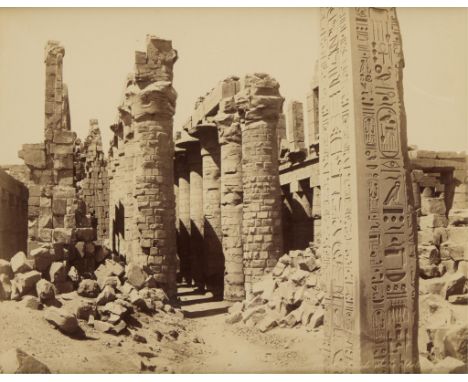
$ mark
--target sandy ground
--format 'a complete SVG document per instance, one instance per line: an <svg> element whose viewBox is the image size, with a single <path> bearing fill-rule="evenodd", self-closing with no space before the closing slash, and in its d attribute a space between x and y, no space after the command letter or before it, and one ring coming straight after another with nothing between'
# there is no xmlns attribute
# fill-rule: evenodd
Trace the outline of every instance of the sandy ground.
<svg viewBox="0 0 468 382"><path fill-rule="evenodd" d="M53 373L139 373L142 369L142 363L161 373L307 373L320 371L321 360L317 345L321 343L320 332L308 332L303 329L276 329L269 333L263 334L254 329L239 325L228 325L224 323L226 317L228 304L224 302L212 302L209 294L203 296L194 294L190 288L181 289L182 308L188 318L182 319L176 318L172 315L158 314L153 317L139 315L130 328L130 332L139 334L147 338L147 343L139 343L134 341L131 334L126 336L116 336L98 332L82 322L81 325L86 335L80 338L72 338L61 333L43 319L44 312L29 309L22 303L10 301L0 302L0 318L1 350L17 347L35 357L47 365ZM179 337L175 339L167 334L172 330L179 332ZM62 301L65 307L71 307L72 301ZM161 332L164 336L160 341L155 330Z"/></svg>

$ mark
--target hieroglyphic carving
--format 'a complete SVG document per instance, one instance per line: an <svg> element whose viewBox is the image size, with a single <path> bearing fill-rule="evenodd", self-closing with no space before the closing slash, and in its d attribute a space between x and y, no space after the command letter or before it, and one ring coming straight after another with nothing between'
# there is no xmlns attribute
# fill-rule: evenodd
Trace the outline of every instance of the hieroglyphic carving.
<svg viewBox="0 0 468 382"><path fill-rule="evenodd" d="M414 218L408 173L405 120L401 87L403 62L399 29L395 10L386 8L358 8L354 9L323 9L321 13L320 139L321 159L321 190L330 200L322 199L323 286L326 290L325 338L324 343L325 362L332 371L413 372L418 371L417 344L417 312L415 276L416 263L415 252Z"/></svg>

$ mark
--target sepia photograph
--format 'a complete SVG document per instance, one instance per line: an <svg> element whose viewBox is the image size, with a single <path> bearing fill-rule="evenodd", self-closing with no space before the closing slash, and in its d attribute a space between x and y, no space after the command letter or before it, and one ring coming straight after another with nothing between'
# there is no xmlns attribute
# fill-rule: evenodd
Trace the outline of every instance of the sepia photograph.
<svg viewBox="0 0 468 382"><path fill-rule="evenodd" d="M459 374L468 374L468 8L354 6L255 6L247 7L137 6L62 8L0 6L0 374Z"/></svg>

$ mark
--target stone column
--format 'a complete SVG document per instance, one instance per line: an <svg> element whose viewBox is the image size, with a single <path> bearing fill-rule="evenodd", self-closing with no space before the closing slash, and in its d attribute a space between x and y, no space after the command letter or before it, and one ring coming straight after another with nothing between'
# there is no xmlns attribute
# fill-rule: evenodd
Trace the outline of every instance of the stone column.
<svg viewBox="0 0 468 382"><path fill-rule="evenodd" d="M178 247L178 252L180 260L180 272L186 283L190 286L192 281L191 268L190 239L190 175L187 160L187 156L185 150L176 151L176 159L178 191L178 216L179 220Z"/></svg>
<svg viewBox="0 0 468 382"><path fill-rule="evenodd" d="M220 156L220 149L218 140L216 123L205 123L195 126L196 131L195 135L199 138L201 150L203 179L203 210L204 222L203 235L204 257L205 263L203 269L206 285L216 298L223 297L224 259L222 246L221 213L220 205L221 201Z"/></svg>
<svg viewBox="0 0 468 382"><path fill-rule="evenodd" d="M222 241L225 260L224 291L224 299L228 301L241 301L245 298L242 238L242 218L243 200L242 177L242 137L240 124L235 103L233 98L226 98L220 102L220 108L217 118L221 156L221 223L223 236Z"/></svg>
<svg viewBox="0 0 468 382"><path fill-rule="evenodd" d="M136 221L138 228L139 248L133 248L136 253L132 253L132 259L140 265L144 265L170 297L174 297L176 293L176 242L175 219L174 168L173 116L175 112L176 93L172 86L173 66L177 58L177 52L173 50L171 41L165 40L152 36L147 36L147 52L136 52L135 93L131 107L134 135L134 139L139 150L135 159L135 179L133 196L136 200Z"/></svg>
<svg viewBox="0 0 468 382"><path fill-rule="evenodd" d="M191 266L192 276L196 286L204 291L205 285L203 271L205 264L203 242L204 227L203 204L203 189L202 162L200 152L200 145L198 140L188 138L186 142L180 143L180 147L186 147L188 171L189 169L190 191L189 201L190 207L190 240Z"/></svg>
<svg viewBox="0 0 468 382"><path fill-rule="evenodd" d="M283 250L281 218L281 195L278 168L277 125L283 102L279 92L279 85L276 80L265 74L246 75L241 90L236 96L236 102L245 122L241 124L242 134L242 166L243 188L243 240L245 285L247 296L251 292L252 284L261 279L263 275L274 267Z"/></svg>
<svg viewBox="0 0 468 382"><path fill-rule="evenodd" d="M304 121L303 104L298 101L291 101L288 103L287 116L287 122L286 127L288 143L293 147L298 150L302 150L305 148L304 141Z"/></svg>
<svg viewBox="0 0 468 382"><path fill-rule="evenodd" d="M312 188L312 206L313 228L313 242L316 244L320 244L321 236L321 193L320 186L316 186Z"/></svg>
<svg viewBox="0 0 468 382"><path fill-rule="evenodd" d="M322 204L322 276L321 285L325 292L324 343L324 363L328 371L399 373L419 372L417 339L418 295L416 249L416 228L407 149L405 112L403 103L402 70L404 65L399 27L395 9L385 8L322 8L321 13L320 132L320 157Z"/></svg>

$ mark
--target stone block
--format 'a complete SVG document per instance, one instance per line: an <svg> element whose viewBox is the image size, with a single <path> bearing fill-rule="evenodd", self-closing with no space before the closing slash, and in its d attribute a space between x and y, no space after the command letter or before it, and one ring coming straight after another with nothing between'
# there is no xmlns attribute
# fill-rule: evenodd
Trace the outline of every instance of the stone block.
<svg viewBox="0 0 468 382"><path fill-rule="evenodd" d="M80 330L79 324L77 319L75 315L68 312L63 308L49 307L45 313L44 318L58 329L63 332L67 334L73 334Z"/></svg>
<svg viewBox="0 0 468 382"><path fill-rule="evenodd" d="M432 214L430 214L426 216L421 216L419 219L419 225L421 230L432 229L432 228L443 227L447 227L448 225L448 220L446 216L442 215Z"/></svg>
<svg viewBox="0 0 468 382"><path fill-rule="evenodd" d="M13 272L9 262L7 260L1 259L0 260L0 275L5 275L9 278L11 279L13 276Z"/></svg>
<svg viewBox="0 0 468 382"><path fill-rule="evenodd" d="M51 372L49 368L43 363L18 348L14 348L3 352L0 356L0 371L5 374L50 374Z"/></svg>
<svg viewBox="0 0 468 382"><path fill-rule="evenodd" d="M125 272L126 270L126 276L128 283L129 283L133 286L138 289L140 289L144 286L145 282L146 279L148 275L146 273L140 266L134 263L129 263L126 267Z"/></svg>
<svg viewBox="0 0 468 382"><path fill-rule="evenodd" d="M25 253L20 251L13 256L10 261L11 270L16 274L17 273L23 273L28 272L32 270L31 262L26 257Z"/></svg>
<svg viewBox="0 0 468 382"><path fill-rule="evenodd" d="M445 215L446 213L446 209L445 202L444 198L436 198L422 197L421 200L421 214L424 215L434 214L441 215Z"/></svg>
<svg viewBox="0 0 468 382"><path fill-rule="evenodd" d="M441 259L446 260L451 259L455 261L468 260L468 242L464 243L464 245L457 244L450 240L441 244L440 251Z"/></svg>
<svg viewBox="0 0 468 382"><path fill-rule="evenodd" d="M55 284L61 283L67 280L67 271L66 266L64 262L53 262L50 267L49 272L50 281Z"/></svg>
<svg viewBox="0 0 468 382"><path fill-rule="evenodd" d="M94 298L98 296L100 292L100 289L98 284L96 280L85 279L81 281L77 290L78 295L84 296L85 297Z"/></svg>
<svg viewBox="0 0 468 382"><path fill-rule="evenodd" d="M37 282L36 287L36 293L38 297L41 302L49 302L54 300L55 298L55 289L53 285L53 284L46 280L42 279Z"/></svg>
<svg viewBox="0 0 468 382"><path fill-rule="evenodd" d="M452 295L456 295L465 293L467 286L466 287L467 278L461 273L457 272L446 277L446 282L445 286L443 290L443 294L446 299Z"/></svg>
<svg viewBox="0 0 468 382"><path fill-rule="evenodd" d="M449 240L454 243L461 245L466 245L468 242L468 227L458 227L450 226L448 229L448 240Z"/></svg>
<svg viewBox="0 0 468 382"><path fill-rule="evenodd" d="M13 283L19 296L23 296L25 294L33 290L36 284L41 278L41 274L36 271L29 271L29 272L17 274L12 281L12 287Z"/></svg>

